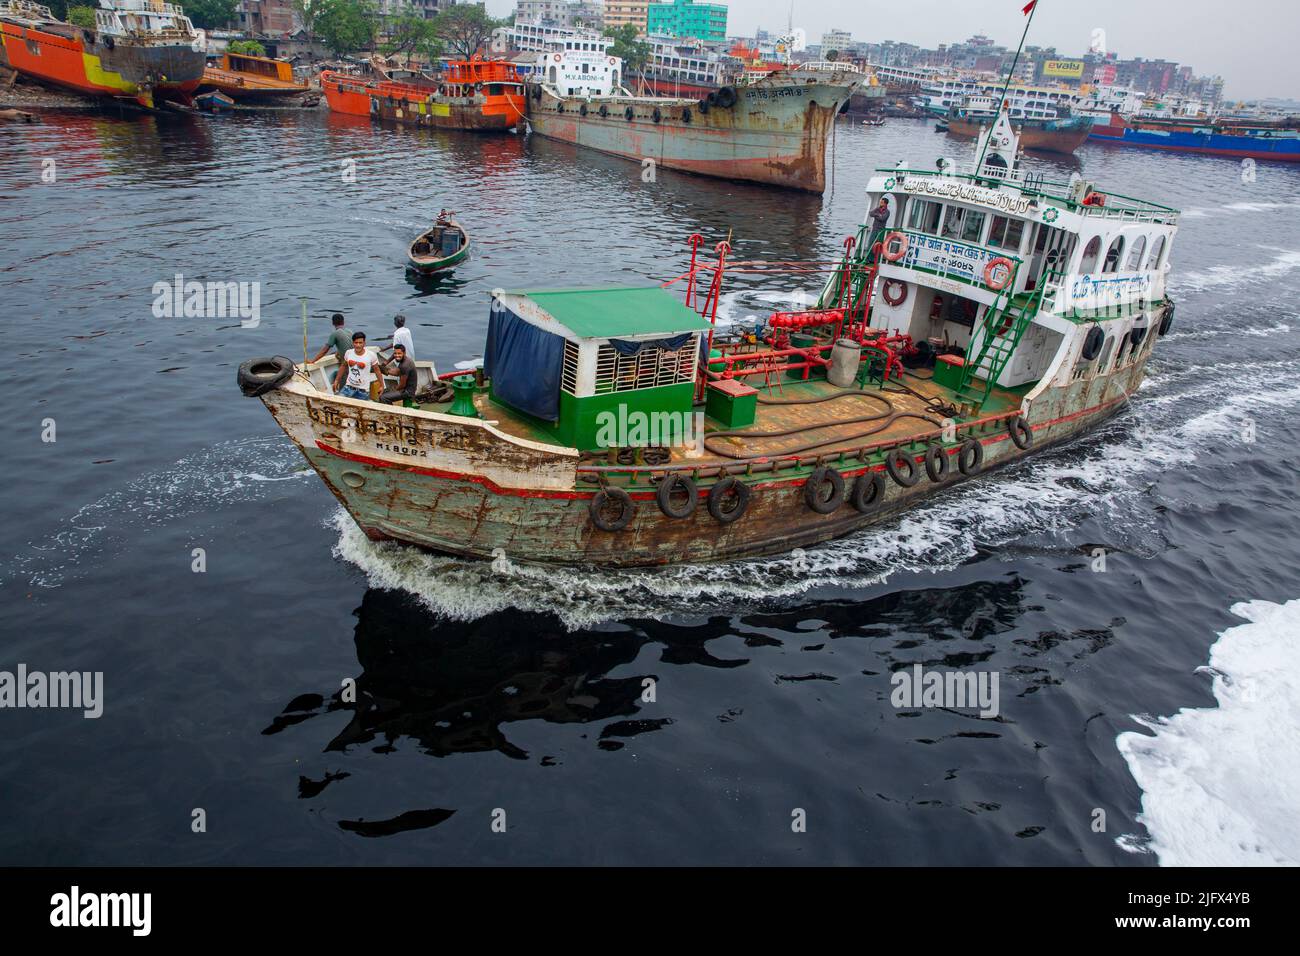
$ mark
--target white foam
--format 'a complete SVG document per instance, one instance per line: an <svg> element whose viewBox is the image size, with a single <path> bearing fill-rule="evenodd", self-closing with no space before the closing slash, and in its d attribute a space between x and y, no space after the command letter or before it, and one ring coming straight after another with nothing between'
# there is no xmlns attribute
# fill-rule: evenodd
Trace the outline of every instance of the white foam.
<svg viewBox="0 0 1300 956"><path fill-rule="evenodd" d="M1231 611L1250 622L1224 630L1210 652L1210 672L1217 708L1183 709L1170 718L1137 718L1152 734L1129 732L1118 735L1116 743L1143 793L1140 821L1152 835L1144 848L1157 854L1161 865L1191 866L1300 865L1300 599L1280 605L1261 600L1236 604ZM1128 834L1117 842L1126 849L1135 850L1135 840Z"/></svg>
<svg viewBox="0 0 1300 956"><path fill-rule="evenodd" d="M1271 261L1256 265L1243 265L1227 264L1214 266L1206 270L1180 273L1176 273L1169 284L1177 292L1225 291L1256 283L1260 280L1276 279L1300 268L1300 250L1289 250L1273 249L1277 253Z"/></svg>

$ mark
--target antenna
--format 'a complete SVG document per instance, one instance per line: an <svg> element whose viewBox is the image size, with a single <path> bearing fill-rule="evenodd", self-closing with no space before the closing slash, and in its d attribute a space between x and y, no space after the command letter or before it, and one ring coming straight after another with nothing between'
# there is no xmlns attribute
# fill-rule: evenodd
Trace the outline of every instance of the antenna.
<svg viewBox="0 0 1300 956"><path fill-rule="evenodd" d="M1006 103L1006 97L1008 89L1026 39L1029 27L1036 9L1038 0L1030 0L1021 12L1028 18L1017 50L1007 74L999 101L999 111L1003 110L1001 105ZM985 137L981 151L975 166L975 171L977 175L981 172L984 156L991 133L990 127L990 135Z"/></svg>

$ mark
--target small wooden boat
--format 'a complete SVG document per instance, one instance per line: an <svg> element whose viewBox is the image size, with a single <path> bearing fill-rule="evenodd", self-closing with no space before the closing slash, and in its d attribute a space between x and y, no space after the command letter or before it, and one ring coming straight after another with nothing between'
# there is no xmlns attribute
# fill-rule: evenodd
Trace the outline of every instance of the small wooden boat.
<svg viewBox="0 0 1300 956"><path fill-rule="evenodd" d="M219 113L233 110L235 106L235 101L219 91L212 91L194 96L194 102L199 109L206 112Z"/></svg>
<svg viewBox="0 0 1300 956"><path fill-rule="evenodd" d="M0 109L0 122L31 123L40 122L34 113L16 109Z"/></svg>
<svg viewBox="0 0 1300 956"><path fill-rule="evenodd" d="M470 239L464 228L452 218L453 214L443 210L432 228L413 240L408 251L409 268L424 275L431 275L451 270L467 258L470 246Z"/></svg>
<svg viewBox="0 0 1300 956"><path fill-rule="evenodd" d="M862 121L862 125L872 127L879 127L885 125L885 122L883 118L874 117L865 119Z"/></svg>
<svg viewBox="0 0 1300 956"><path fill-rule="evenodd" d="M935 123L934 130L936 132L948 132L949 128L949 122L941 120Z"/></svg>
<svg viewBox="0 0 1300 956"><path fill-rule="evenodd" d="M291 64L285 61L259 56L226 52L216 66L205 68L200 87L204 91L218 91L233 99L257 102L274 102L309 92L310 86L294 77Z"/></svg>

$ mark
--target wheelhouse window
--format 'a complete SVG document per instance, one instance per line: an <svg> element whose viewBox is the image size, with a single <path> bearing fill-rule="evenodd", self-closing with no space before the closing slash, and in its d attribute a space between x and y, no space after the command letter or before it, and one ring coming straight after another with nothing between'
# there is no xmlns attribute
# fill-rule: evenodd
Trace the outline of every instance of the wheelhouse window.
<svg viewBox="0 0 1300 956"><path fill-rule="evenodd" d="M912 204L908 220L908 228L913 230L930 234L937 234L942 210L942 204L926 200L917 200Z"/></svg>
<svg viewBox="0 0 1300 956"><path fill-rule="evenodd" d="M1088 243L1083 253L1079 269L1079 272L1083 274L1090 274L1096 270L1101 248L1101 240L1099 236L1094 236Z"/></svg>
<svg viewBox="0 0 1300 956"><path fill-rule="evenodd" d="M1024 221L997 215L993 215L987 244L1011 251L1019 251L1024 231Z"/></svg>
<svg viewBox="0 0 1300 956"><path fill-rule="evenodd" d="M943 224L942 237L956 239L966 242L977 243L981 235L985 218L985 213L956 206L949 206L945 211Z"/></svg>

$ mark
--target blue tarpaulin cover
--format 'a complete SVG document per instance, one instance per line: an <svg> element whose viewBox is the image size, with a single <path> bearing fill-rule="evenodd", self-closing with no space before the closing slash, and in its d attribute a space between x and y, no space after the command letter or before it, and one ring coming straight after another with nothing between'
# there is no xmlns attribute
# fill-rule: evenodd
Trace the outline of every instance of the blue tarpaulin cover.
<svg viewBox="0 0 1300 956"><path fill-rule="evenodd" d="M519 410L542 420L556 422L559 418L559 395L565 338L531 325L498 301L493 301L484 356L484 372L491 381L494 397Z"/></svg>

